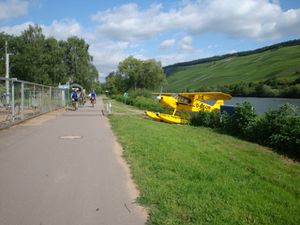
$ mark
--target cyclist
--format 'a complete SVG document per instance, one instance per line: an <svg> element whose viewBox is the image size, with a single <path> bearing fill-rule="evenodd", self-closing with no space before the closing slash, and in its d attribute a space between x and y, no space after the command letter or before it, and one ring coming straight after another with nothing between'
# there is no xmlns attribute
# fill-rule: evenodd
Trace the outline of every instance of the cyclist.
<svg viewBox="0 0 300 225"><path fill-rule="evenodd" d="M74 110L77 110L77 106L78 98L77 89L75 88L72 89L71 97L72 101L72 105L74 106Z"/></svg>
<svg viewBox="0 0 300 225"><path fill-rule="evenodd" d="M84 106L85 102L85 89L83 89L79 94L80 105Z"/></svg>
<svg viewBox="0 0 300 225"><path fill-rule="evenodd" d="M94 105L96 102L96 92L93 90L92 90L89 95L90 96L90 100L93 107L94 107Z"/></svg>

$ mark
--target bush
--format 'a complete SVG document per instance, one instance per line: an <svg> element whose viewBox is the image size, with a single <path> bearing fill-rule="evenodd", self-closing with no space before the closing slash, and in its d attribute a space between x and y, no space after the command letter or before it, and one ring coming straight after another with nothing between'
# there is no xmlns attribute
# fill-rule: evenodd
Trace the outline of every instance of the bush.
<svg viewBox="0 0 300 225"><path fill-rule="evenodd" d="M253 126L251 130L251 139L256 142L279 150L286 153L300 156L300 116L297 114L296 107L290 104L285 104L278 109L280 110L271 110L267 112L261 117L257 121Z"/></svg>
<svg viewBox="0 0 300 225"><path fill-rule="evenodd" d="M215 128L219 128L220 126L220 113L218 112L210 112L200 111L200 112L192 114L192 115L191 119L190 124L196 126L201 126Z"/></svg>
<svg viewBox="0 0 300 225"><path fill-rule="evenodd" d="M144 89L137 89L135 90L130 90L128 94L128 96L132 98L136 98L141 96L149 98L153 97L152 96L152 95L151 91Z"/></svg>
<svg viewBox="0 0 300 225"><path fill-rule="evenodd" d="M237 104L232 115L226 114L222 115L221 125L224 130L230 134L241 137L246 138L247 138L247 135L249 128L255 121L256 116L255 111L252 105L248 102L245 102L241 104Z"/></svg>
<svg viewBox="0 0 300 225"><path fill-rule="evenodd" d="M135 98L134 106L145 110L149 110L157 112L161 112L165 111L165 107L162 105L156 100L152 98L142 97L144 96L140 96Z"/></svg>
<svg viewBox="0 0 300 225"><path fill-rule="evenodd" d="M134 106L144 110L148 110L158 112L162 112L169 113L170 111L165 106L160 104L158 101L153 98L151 93L152 92L140 90L142 91L135 92L131 92L128 94L128 98L123 95L116 95L112 96L112 98L125 104ZM139 95L137 94L140 93L143 92L143 94ZM151 97L147 97L149 96L149 92Z"/></svg>

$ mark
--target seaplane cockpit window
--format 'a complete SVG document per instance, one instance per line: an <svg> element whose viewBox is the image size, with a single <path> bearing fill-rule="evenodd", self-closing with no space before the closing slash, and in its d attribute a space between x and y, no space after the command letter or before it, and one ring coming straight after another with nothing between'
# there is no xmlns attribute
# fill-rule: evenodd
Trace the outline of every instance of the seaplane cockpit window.
<svg viewBox="0 0 300 225"><path fill-rule="evenodd" d="M182 96L178 96L178 99L179 101L187 104L191 102L190 99L186 98Z"/></svg>

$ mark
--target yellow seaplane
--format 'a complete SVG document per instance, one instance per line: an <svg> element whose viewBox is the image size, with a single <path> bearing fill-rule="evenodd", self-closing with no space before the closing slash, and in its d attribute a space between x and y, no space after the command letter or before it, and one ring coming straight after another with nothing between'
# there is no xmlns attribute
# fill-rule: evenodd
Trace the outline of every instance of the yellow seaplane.
<svg viewBox="0 0 300 225"><path fill-rule="evenodd" d="M178 111L182 112L185 111L190 111L194 112L205 111L211 112L216 111L220 111L221 105L224 105L224 100L229 100L233 97L228 94L220 92L193 92L189 93L152 93L157 96L157 98L161 104L168 106L174 110L172 114L167 114L156 112L146 111L145 114L149 117L155 120L169 123L178 124L183 124L188 123L188 120L183 117L175 114ZM216 102L212 105L211 105L203 101L210 101L212 100Z"/></svg>

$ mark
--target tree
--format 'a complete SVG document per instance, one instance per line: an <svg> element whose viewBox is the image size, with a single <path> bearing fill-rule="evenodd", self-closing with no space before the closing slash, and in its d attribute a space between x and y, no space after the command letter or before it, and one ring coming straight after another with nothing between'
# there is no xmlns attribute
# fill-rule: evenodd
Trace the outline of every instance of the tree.
<svg viewBox="0 0 300 225"><path fill-rule="evenodd" d="M97 93L100 93L100 83L98 79L99 78L99 74L97 68L90 62L89 62L87 78L86 82L86 86L88 89L89 90L96 90L97 88Z"/></svg>
<svg viewBox="0 0 300 225"><path fill-rule="evenodd" d="M43 66L45 71L47 71L47 73L52 82L52 85L56 85L60 83L66 83L68 80L68 75L66 71L66 66L63 62L64 53L63 49L59 46L59 42L54 38L45 39L43 56L44 60Z"/></svg>
<svg viewBox="0 0 300 225"><path fill-rule="evenodd" d="M166 82L165 76L160 62L158 62L153 59L148 60L144 61L137 59L132 56L130 56L124 60L125 61L120 62L118 68L118 72L124 80L125 85L127 85L127 89L133 88L135 90L138 88L153 89Z"/></svg>
<svg viewBox="0 0 300 225"><path fill-rule="evenodd" d="M143 62L142 69L142 75L140 81L140 88L144 88L153 89L157 88L158 86L166 81L162 67L160 62L155 61L154 59L150 59Z"/></svg>
<svg viewBox="0 0 300 225"><path fill-rule="evenodd" d="M104 79L106 79L105 88L107 90L111 93L115 94L116 93L120 93L125 91L126 87L125 79L124 78L121 74L121 73L116 72L112 72Z"/></svg>
<svg viewBox="0 0 300 225"><path fill-rule="evenodd" d="M62 44L64 48L65 52L65 56L64 61L67 67L67 72L70 76L70 81L73 83L78 83L84 86L86 83L88 75L88 70L89 66L90 56L88 53L88 49L89 47L85 42L83 39L80 39L76 37L71 37L67 39L67 42L63 43Z"/></svg>
<svg viewBox="0 0 300 225"><path fill-rule="evenodd" d="M24 80L30 81L43 84L51 85L52 82L44 65L46 64L44 54L44 50L45 36L43 35L41 27L36 25L34 26L30 25L29 28L22 33L21 36L17 37L16 47L17 51L13 57L11 72L13 75L19 79Z"/></svg>
<svg viewBox="0 0 300 225"><path fill-rule="evenodd" d="M133 57L134 56L130 56L123 61L119 63L118 69L125 77L129 82L128 82L130 86L134 88L135 90L138 88L138 84L141 76L142 76L141 71L142 73L142 61Z"/></svg>
<svg viewBox="0 0 300 225"><path fill-rule="evenodd" d="M98 72L96 68L92 63L92 56L88 53L89 45L84 40L76 37L71 37L66 41L57 41L54 37L47 38L43 35L42 28L37 25L31 25L19 36L12 36L4 33L0 33L0 45L0 57L4 59L4 45L5 41L8 41L8 51L11 55L10 60L10 77L14 77L23 80L49 85L58 85L58 83L74 82L79 83L87 89L99 86L98 76ZM4 75L4 60L0 62L0 73Z"/></svg>

